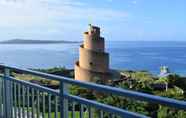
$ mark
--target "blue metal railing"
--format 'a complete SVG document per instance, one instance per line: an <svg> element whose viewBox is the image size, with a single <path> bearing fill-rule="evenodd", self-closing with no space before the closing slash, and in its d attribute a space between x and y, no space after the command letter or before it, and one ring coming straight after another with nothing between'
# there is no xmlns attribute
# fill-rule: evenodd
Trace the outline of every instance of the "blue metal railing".
<svg viewBox="0 0 186 118"><path fill-rule="evenodd" d="M3 65L0 65L0 68L4 69L4 74L0 76L2 78L0 81L0 116L7 118L46 118L44 117L51 118L76 118L78 114L80 118L84 118L85 115L88 118L94 118L96 113L98 113L97 117L104 118L104 113L109 113L111 118L124 118L122 117L129 118L135 118L148 117L146 116L132 112L112 106L105 104L99 103L95 101L86 99L81 97L72 95L68 93L68 85L75 85L96 91L100 92L109 93L115 95L121 96L148 102L160 104L168 106L175 108L186 110L186 102L168 98L164 97L156 96L124 89L111 87L97 84L78 81L69 78L48 74L31 70L17 68L15 67L11 67ZM22 73L29 74L47 79L59 81L60 85L60 89L56 90L49 88L33 83L27 81L21 80L16 79L10 75L10 71L14 71ZM78 104L79 108L77 111L75 105Z"/></svg>

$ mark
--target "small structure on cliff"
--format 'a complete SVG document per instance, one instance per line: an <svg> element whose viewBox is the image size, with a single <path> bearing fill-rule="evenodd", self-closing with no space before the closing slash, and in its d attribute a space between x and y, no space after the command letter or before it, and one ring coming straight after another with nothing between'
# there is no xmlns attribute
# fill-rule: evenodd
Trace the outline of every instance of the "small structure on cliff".
<svg viewBox="0 0 186 118"><path fill-rule="evenodd" d="M84 32L84 41L82 45L80 45L79 52L79 62L78 60L75 64L75 79L77 80L89 82L102 82L104 83L111 79L111 75L109 68L109 54L105 52L105 45L104 38L100 36L100 28L95 26L89 25L89 28L87 32Z"/></svg>
<svg viewBox="0 0 186 118"><path fill-rule="evenodd" d="M167 76L171 75L169 68L166 66L161 66L160 68L160 72L159 77L169 77Z"/></svg>

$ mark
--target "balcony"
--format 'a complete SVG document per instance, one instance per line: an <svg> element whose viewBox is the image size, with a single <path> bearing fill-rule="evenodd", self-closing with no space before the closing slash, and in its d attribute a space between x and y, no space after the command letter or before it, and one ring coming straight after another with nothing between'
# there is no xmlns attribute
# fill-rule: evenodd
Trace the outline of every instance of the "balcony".
<svg viewBox="0 0 186 118"><path fill-rule="evenodd" d="M163 105L179 109L186 110L186 102L168 98L156 96L148 94L117 88L96 84L77 81L73 79L60 76L53 75L26 69L22 69L15 67L11 67L4 65L0 65L0 69L3 70L3 74L0 75L0 117L3 118L78 118L84 118L85 114L87 118L95 118L93 114L98 114L97 117L100 118L104 118L105 113L109 114L109 118L144 118L149 117L138 113L136 113L112 106L95 101L83 98L82 97L73 95L68 92L68 85L75 85L96 91L134 99ZM39 84L17 79L11 75L11 72L22 73L40 77L46 79L59 81L60 85L59 89L52 89L45 86L39 85ZM76 108L77 104L79 108Z"/></svg>

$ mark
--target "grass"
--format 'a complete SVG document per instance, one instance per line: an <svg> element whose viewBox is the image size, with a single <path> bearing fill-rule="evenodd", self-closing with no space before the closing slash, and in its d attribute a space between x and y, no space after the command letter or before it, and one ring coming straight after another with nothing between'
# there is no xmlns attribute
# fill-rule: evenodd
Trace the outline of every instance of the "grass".
<svg viewBox="0 0 186 118"><path fill-rule="evenodd" d="M75 114L75 118L80 118L80 112L77 112L76 110ZM84 114L83 118L88 118L88 112L84 112ZM53 111L51 114L51 118L55 118L55 113ZM68 118L72 118L72 112L69 112L68 114ZM45 113L45 118L48 118L48 113ZM58 112L58 118L60 118L60 112Z"/></svg>

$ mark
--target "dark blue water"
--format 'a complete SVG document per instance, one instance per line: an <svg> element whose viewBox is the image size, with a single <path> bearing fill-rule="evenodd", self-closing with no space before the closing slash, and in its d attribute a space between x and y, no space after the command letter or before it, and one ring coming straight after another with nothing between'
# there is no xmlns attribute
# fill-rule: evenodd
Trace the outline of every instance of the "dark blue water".
<svg viewBox="0 0 186 118"><path fill-rule="evenodd" d="M110 53L110 67L116 69L120 69L127 70L125 69L136 70L147 70L155 74L159 73L160 66L168 66L172 72L175 72L186 76L186 42L106 42L106 51ZM58 66L64 66L68 68L73 68L74 61L78 59L78 49L80 44L50 44L48 45L0 45L0 63L4 63L10 65L15 65L20 67L29 68L46 68Z"/></svg>
<svg viewBox="0 0 186 118"><path fill-rule="evenodd" d="M141 70L147 70L151 72L156 74L160 72L159 71L160 66L168 66L172 72L175 72L184 75L186 75L186 42L117 42L113 43L109 43L110 48L108 48L108 52L110 52L111 58L111 63L112 67L122 69Z"/></svg>

